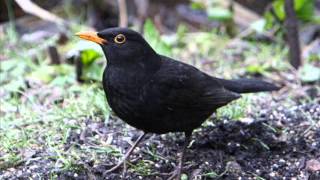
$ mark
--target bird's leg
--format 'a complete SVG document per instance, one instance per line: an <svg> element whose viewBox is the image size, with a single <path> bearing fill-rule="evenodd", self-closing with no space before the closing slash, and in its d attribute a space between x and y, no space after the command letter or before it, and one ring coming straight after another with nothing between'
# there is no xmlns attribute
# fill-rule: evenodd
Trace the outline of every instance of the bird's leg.
<svg viewBox="0 0 320 180"><path fill-rule="evenodd" d="M144 137L146 134L144 131L143 134L141 134L131 147L120 162L118 162L118 164L110 169L104 172L104 174L110 173L111 172L117 169L123 164L124 164L124 168L123 175L125 175L126 167L125 169L125 164L127 160L133 151L139 143Z"/></svg>
<svg viewBox="0 0 320 180"><path fill-rule="evenodd" d="M192 132L185 132L185 139L181 152L179 156L179 160L178 164L172 174L168 179L169 180L174 180L172 179L180 180L181 178L181 172L183 167L184 157L185 152L191 140L191 136Z"/></svg>

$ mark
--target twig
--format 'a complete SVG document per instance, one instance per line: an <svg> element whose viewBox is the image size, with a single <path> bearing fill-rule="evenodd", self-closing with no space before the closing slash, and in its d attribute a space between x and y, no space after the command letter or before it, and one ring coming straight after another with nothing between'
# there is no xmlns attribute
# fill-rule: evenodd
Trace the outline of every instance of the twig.
<svg viewBox="0 0 320 180"><path fill-rule="evenodd" d="M299 39L298 26L297 18L294 9L294 0L286 0L285 3L285 8L286 16L285 25L287 33L286 34L287 38L287 42L289 46L289 57L290 63L294 68L298 69L301 64L301 52Z"/></svg>
<svg viewBox="0 0 320 180"><path fill-rule="evenodd" d="M119 27L127 27L128 25L128 16L127 11L126 0L118 0L119 12Z"/></svg>
<svg viewBox="0 0 320 180"><path fill-rule="evenodd" d="M16 2L22 9L24 11L27 13L34 15L42 19L53 22L60 25L65 25L67 24L66 21L59 17L55 15L40 7L34 3L30 0L15 0Z"/></svg>
<svg viewBox="0 0 320 180"><path fill-rule="evenodd" d="M147 18L149 6L149 0L135 0L134 2L137 9L138 18L138 22L139 32L142 33L143 33L143 26Z"/></svg>
<svg viewBox="0 0 320 180"><path fill-rule="evenodd" d="M60 56L56 47L54 46L49 46L48 49L48 54L50 59L50 63L53 64L58 64L62 63L60 61Z"/></svg>

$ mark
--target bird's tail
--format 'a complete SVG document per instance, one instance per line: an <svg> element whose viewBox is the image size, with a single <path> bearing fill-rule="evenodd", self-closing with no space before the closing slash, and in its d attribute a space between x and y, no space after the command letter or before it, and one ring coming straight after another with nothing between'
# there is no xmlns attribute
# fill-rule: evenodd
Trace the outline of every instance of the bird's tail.
<svg viewBox="0 0 320 180"><path fill-rule="evenodd" d="M280 89L279 87L275 85L261 80L253 79L241 79L231 80L219 79L219 80L224 87L229 90L238 93L250 93L254 92L271 91L279 90Z"/></svg>

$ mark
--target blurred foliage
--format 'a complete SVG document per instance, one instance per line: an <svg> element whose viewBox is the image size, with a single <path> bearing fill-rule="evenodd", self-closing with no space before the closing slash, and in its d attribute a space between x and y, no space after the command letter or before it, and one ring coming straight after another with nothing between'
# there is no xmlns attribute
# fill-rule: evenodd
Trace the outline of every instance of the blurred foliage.
<svg viewBox="0 0 320 180"><path fill-rule="evenodd" d="M267 72L269 67L269 65L265 64L260 65L252 64L253 65L248 65L246 68L246 72L250 73L251 74L263 74Z"/></svg>
<svg viewBox="0 0 320 180"><path fill-rule="evenodd" d="M169 56L172 54L170 45L164 41L160 35L159 31L158 31L153 22L149 19L147 19L144 25L144 36L145 38L151 46L153 48L160 54Z"/></svg>
<svg viewBox="0 0 320 180"><path fill-rule="evenodd" d="M80 51L80 60L82 64L82 66L78 68L82 68L82 74L81 79L87 81L93 80L96 81L101 81L103 74L104 69L103 66L101 66L97 60L102 56L100 53L93 49L88 49Z"/></svg>
<svg viewBox="0 0 320 180"><path fill-rule="evenodd" d="M271 5L272 9L265 12L264 19L252 26L259 32L263 32L265 30L271 30L275 32L275 36L278 36L280 40L279 43L284 42L283 39L285 32L286 32L284 24L286 16L285 7L285 0L274 0ZM320 24L320 17L316 15L315 10L316 9L315 4L315 0L294 0L294 9L301 26L311 24ZM313 65L312 61L316 61L319 59L319 55L315 54L310 54L307 58L304 65L300 68L299 73L299 77L301 81L306 82L314 82L320 79L318 73L319 68ZM263 68L260 67L256 69L260 72Z"/></svg>
<svg viewBox="0 0 320 180"><path fill-rule="evenodd" d="M55 85L62 85L66 84L69 79L68 76L70 77L74 76L69 72L73 72L73 68L69 65L64 64L56 65L48 65L44 63L39 66L39 67L35 69L30 73L26 75L26 78L36 79L39 80L44 83L49 84L47 83L52 83Z"/></svg>
<svg viewBox="0 0 320 180"><path fill-rule="evenodd" d="M297 16L300 21L305 22L311 22L320 23L320 17L316 16L315 13L315 0L294 0L294 8ZM272 6L274 13L273 15L271 11L266 11L265 16L264 14L265 22L265 27L266 29L270 29L275 27L280 28L283 26L279 26L279 23L283 23L285 19L286 15L285 10L285 0L276 0L272 2Z"/></svg>
<svg viewBox="0 0 320 180"><path fill-rule="evenodd" d="M84 65L86 66L91 64L96 60L102 56L101 54L93 49L84 49L86 50L82 50L80 53L81 60L83 64Z"/></svg>
<svg viewBox="0 0 320 180"><path fill-rule="evenodd" d="M191 8L194 9L198 10L202 10L206 11L207 15L208 15L209 19L213 20L224 21L228 21L232 20L233 16L233 12L229 9L224 6L223 5L221 0L192 0L191 4Z"/></svg>
<svg viewBox="0 0 320 180"><path fill-rule="evenodd" d="M209 19L223 21L227 21L232 19L233 15L233 13L229 10L225 8L221 7L212 7L208 9L207 12Z"/></svg>
<svg viewBox="0 0 320 180"><path fill-rule="evenodd" d="M294 9L298 18L299 19L305 21L311 21L314 19L315 1L316 0L294 0ZM286 15L284 6L285 2L285 0L277 0L273 2L272 5L274 9L275 13L280 20L282 21L285 19Z"/></svg>
<svg viewBox="0 0 320 180"><path fill-rule="evenodd" d="M265 19L261 19L257 21L252 23L250 26L250 28L254 30L256 32L262 34L265 30L266 21Z"/></svg>

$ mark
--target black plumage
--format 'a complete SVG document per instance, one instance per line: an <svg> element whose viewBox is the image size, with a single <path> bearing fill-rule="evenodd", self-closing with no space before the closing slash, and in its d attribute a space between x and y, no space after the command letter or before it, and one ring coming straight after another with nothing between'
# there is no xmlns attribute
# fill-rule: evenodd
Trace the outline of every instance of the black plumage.
<svg viewBox="0 0 320 180"><path fill-rule="evenodd" d="M244 93L276 90L279 88L274 85L263 81L250 79L230 80L221 79L213 77L203 72L192 66L158 54L150 46L139 33L125 28L112 28L96 33L93 40L82 34L82 38L97 42L101 45L107 59L107 65L103 77L103 85L107 98L109 104L113 111L123 120L132 126L142 130L146 133L155 133L160 134L170 132L185 132L188 140L194 129L199 127L207 118L219 108L241 97L240 93ZM178 177L180 176L181 166L178 170Z"/></svg>
<svg viewBox="0 0 320 180"><path fill-rule="evenodd" d="M108 95L107 98L110 105L116 114L122 119L131 125L146 132L156 133L160 134L170 132L184 132L191 131L201 125L203 121L207 119L216 109L240 97L240 95L225 89L218 79L213 78L191 66L163 56L159 56L154 58L145 60L152 61L159 61L158 66L153 72L144 72L143 68L137 67L121 71L115 68L111 65L107 67L104 74L103 83L105 90Z"/></svg>

